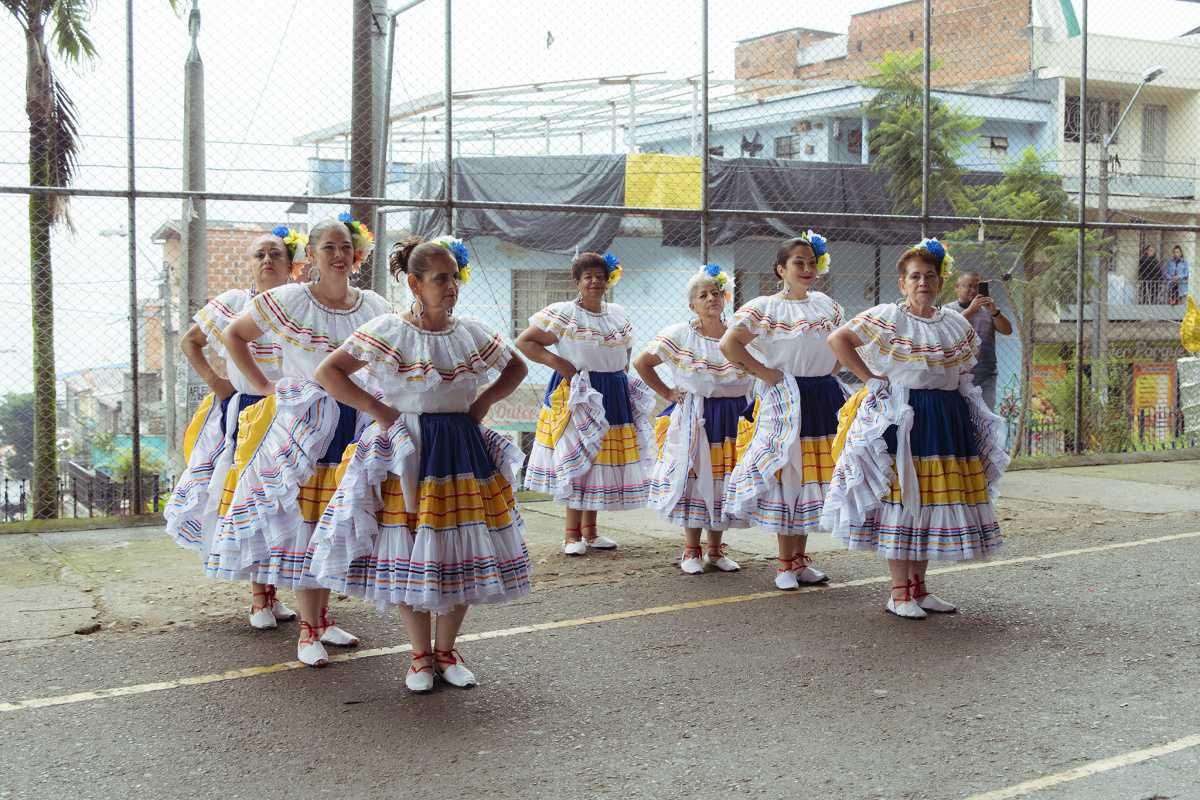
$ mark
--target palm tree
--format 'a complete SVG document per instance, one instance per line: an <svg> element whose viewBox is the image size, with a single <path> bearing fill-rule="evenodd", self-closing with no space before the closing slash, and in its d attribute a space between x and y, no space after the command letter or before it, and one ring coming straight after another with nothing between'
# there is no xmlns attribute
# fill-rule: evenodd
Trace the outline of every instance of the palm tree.
<svg viewBox="0 0 1200 800"><path fill-rule="evenodd" d="M29 123L29 182L34 187L67 187L75 177L79 144L75 105L54 73L47 41L48 33L56 56L70 66L91 62L97 51L86 29L95 4L93 0L0 0L22 29L26 44L26 110ZM34 435L32 509L34 518L53 518L56 514L57 503L56 404L51 228L69 222L66 195L32 194L29 199L29 225L34 395L33 431ZM168 0L174 9L176 0Z"/></svg>

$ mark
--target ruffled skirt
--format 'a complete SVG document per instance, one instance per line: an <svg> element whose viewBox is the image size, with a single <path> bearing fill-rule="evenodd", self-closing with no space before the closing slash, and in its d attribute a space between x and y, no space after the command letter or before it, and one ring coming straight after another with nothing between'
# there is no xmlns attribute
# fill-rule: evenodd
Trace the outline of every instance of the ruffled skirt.
<svg viewBox="0 0 1200 800"><path fill-rule="evenodd" d="M951 390L907 389L873 382L850 402L842 427L847 429L822 523L851 550L872 550L888 560L940 560L959 561L985 558L1001 548L1003 541L993 502L1000 478L1008 463L1001 420L984 406L978 387Z"/></svg>
<svg viewBox="0 0 1200 800"><path fill-rule="evenodd" d="M199 552L203 564L207 557L217 525L217 501L231 466L239 429L239 418L243 411L264 398L257 395L237 393L219 401L210 393L202 401L185 431L183 448L186 465L164 510L167 533L179 546Z"/></svg>
<svg viewBox="0 0 1200 800"><path fill-rule="evenodd" d="M752 426L748 432L749 442L725 485L725 514L778 535L806 535L817 528L834 467L831 449L837 426L837 412L846 398L841 384L831 376L789 377L757 395Z"/></svg>
<svg viewBox="0 0 1200 800"><path fill-rule="evenodd" d="M706 398L689 394L681 404L668 406L656 420L655 428L658 456L651 474L648 504L666 520L682 527L721 530L731 527L747 527L746 521L731 520L724 514L724 492L726 479L737 463L737 437L742 414L746 407L746 397ZM698 482L698 474L706 475L707 487Z"/></svg>
<svg viewBox="0 0 1200 800"><path fill-rule="evenodd" d="M305 559L316 524L337 487L339 465L347 448L355 441L363 423L355 409L332 400L316 382L287 380L278 383L276 393L250 409L243 420L244 435L238 444L233 473L227 480L217 532L205 567L209 578L228 580L250 579L287 588L321 588L312 575L305 575Z"/></svg>
<svg viewBox="0 0 1200 800"><path fill-rule="evenodd" d="M521 464L524 455L507 439L460 413L406 414L385 433L374 423L347 456L343 477L318 526L310 548L308 572L327 587L371 601L380 609L401 604L420 611L441 612L462 605L506 602L529 594L531 583L531 565L524 538L524 524L515 504L512 489L514 469Z"/></svg>
<svg viewBox="0 0 1200 800"><path fill-rule="evenodd" d="M532 491L548 493L571 508L586 510L624 510L645 507L648 495L648 474L653 463L654 439L651 420L654 404L653 392L639 379L630 381L624 372L584 372L577 374L568 384L555 372L545 394L537 425L534 445L526 468L525 487Z"/></svg>

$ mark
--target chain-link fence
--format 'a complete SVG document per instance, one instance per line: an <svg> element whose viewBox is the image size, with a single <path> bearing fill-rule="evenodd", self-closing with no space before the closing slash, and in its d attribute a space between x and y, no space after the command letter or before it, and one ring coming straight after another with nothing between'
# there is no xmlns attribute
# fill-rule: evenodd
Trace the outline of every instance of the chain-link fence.
<svg viewBox="0 0 1200 800"><path fill-rule="evenodd" d="M1200 228L1195 155L1200 139L1200 34L1200 10L1167 0L1148 0L1159 31L1136 34L1138 11L1093 4L1102 33L1091 28L1081 0L921 0L804 6L719 0L665 0L655 4L464 0L305 2L299 0L58 3L7 3L0 19L4 74L28 76L0 84L0 213L9 220L8 257L1 263L0 448L5 519L156 512L178 469L184 425L207 389L178 354L193 313L208 298L248 283L247 250L254 236L281 223L300 228L348 208L378 231L379 248L362 281L408 303L382 267L388 244L403 235L452 232L468 241L474 270L459 307L514 336L544 304L576 296L567 266L576 250L613 251L625 266L611 297L629 311L638 350L658 329L687 317L685 281L705 262L736 271L739 302L778 289L772 264L778 240L812 227L829 237L834 266L818 285L852 313L899 297L894 263L922 234L948 241L959 270L943 301L969 308L977 279L996 309L993 367L983 367L1017 456L1191 448L1200 446L1200 369L1180 341L1200 280L1190 274ZM494 427L529 438L547 374L536 366L523 387L491 412Z"/></svg>

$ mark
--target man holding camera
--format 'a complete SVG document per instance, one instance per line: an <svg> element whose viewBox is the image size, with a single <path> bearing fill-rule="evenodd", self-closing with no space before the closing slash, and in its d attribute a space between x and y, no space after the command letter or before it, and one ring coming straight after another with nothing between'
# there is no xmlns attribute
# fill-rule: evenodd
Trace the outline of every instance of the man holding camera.
<svg viewBox="0 0 1200 800"><path fill-rule="evenodd" d="M999 311L990 295L989 282L981 281L978 272L968 271L961 274L956 283L956 292L958 300L958 311L971 323L977 334L980 342L980 350L973 374L973 382L982 389L984 402L990 409L995 410L997 375L998 371L995 350L995 334L1008 335L1012 333L1012 326L1009 320Z"/></svg>

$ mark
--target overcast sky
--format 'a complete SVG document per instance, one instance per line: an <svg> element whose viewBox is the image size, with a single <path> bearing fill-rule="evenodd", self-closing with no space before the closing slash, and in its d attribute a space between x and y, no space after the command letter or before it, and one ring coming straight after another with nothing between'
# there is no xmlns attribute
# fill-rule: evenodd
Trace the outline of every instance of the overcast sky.
<svg viewBox="0 0 1200 800"><path fill-rule="evenodd" d="M203 22L200 46L206 69L208 188L216 190L299 193L305 190L304 158L312 152L292 145L298 135L346 120L350 105L350 4L345 0L201 0ZM454 0L455 90L548 80L649 72L680 78L699 72L699 15L696 0ZM129 359L126 338L125 238L97 234L125 229L125 204L119 200L75 200L76 235L61 231L55 238L60 370ZM180 0L181 13L173 14L164 0L135 0L136 120L140 187L170 189L180 187L183 60L187 54L186 0ZM77 106L84 142L78 186L123 187L125 183L124 3L99 0L91 28L99 53L88 70L58 69ZM890 3L838 0L816 3L787 0L711 0L711 66L716 78L732 78L735 41L796 25L845 32L851 13ZM0 393L23 388L29 365L25 198L0 195L0 208L12 246L0 266L0 338L12 343L0 348ZM442 84L443 3L431 0L401 15L392 103L439 91ZM24 46L15 22L5 14L0 15L0 73L10 78L0 82L0 181L25 184ZM1094 0L1090 5L1093 32L1157 39L1168 39L1200 24L1200 4L1168 0ZM179 203L138 201L139 278L143 297L156 293L161 250L148 239L159 223L179 216ZM280 220L281 206L212 204L211 218Z"/></svg>

